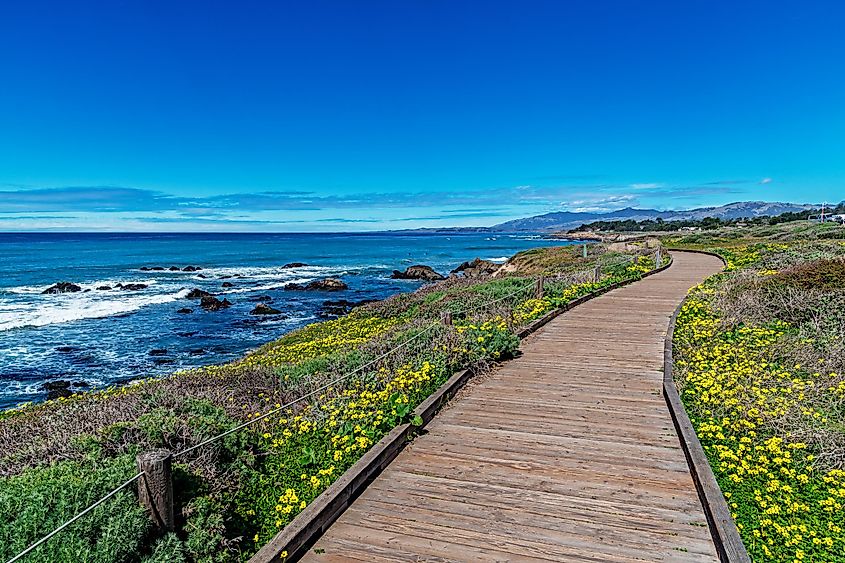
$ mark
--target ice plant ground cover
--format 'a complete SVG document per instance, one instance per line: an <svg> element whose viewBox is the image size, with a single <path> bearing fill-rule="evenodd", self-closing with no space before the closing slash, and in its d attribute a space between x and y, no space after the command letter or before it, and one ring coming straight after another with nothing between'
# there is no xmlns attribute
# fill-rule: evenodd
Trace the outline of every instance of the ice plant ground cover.
<svg viewBox="0 0 845 563"><path fill-rule="evenodd" d="M531 275L541 263L549 277L543 299L533 299L533 278L523 275L518 254L507 278L453 279L356 309L348 316L311 325L287 335L230 364L208 367L0 414L0 558L5 561L134 474L135 454L158 446L177 452L237 425L277 410L252 426L176 460L174 467L178 532L157 536L130 488L106 502L31 557L39 561L243 561L294 518L391 428L414 420L411 411L461 367L482 367L515 354L519 345L517 330L549 311L576 298L619 281L634 279L653 268L653 260L643 255L628 263L597 245L586 260L573 248L530 253ZM326 386L311 401L276 411L292 399ZM603 264L603 276L595 281L590 267L597 261ZM448 328L439 321L444 310L452 314L454 325Z"/></svg>
<svg viewBox="0 0 845 563"><path fill-rule="evenodd" d="M669 241L676 246L684 243L714 250L727 259L727 269L692 290L677 319L674 344L676 380L685 405L733 515L746 548L754 561L845 561L845 390L845 244L828 236L806 241L777 230L769 241L737 239L733 236L692 237Z"/></svg>

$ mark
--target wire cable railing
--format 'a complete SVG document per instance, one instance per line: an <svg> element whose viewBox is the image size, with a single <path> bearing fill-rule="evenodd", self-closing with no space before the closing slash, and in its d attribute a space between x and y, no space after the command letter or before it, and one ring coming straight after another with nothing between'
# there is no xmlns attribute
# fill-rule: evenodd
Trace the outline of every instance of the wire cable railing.
<svg viewBox="0 0 845 563"><path fill-rule="evenodd" d="M189 447L172 454L172 458L178 458L213 443L293 406L316 396L360 373L402 349L440 325L439 321L433 323L376 357L351 371L331 380L307 393L238 425ZM145 471L140 471L129 479L37 541L7 561L7 563L15 563L21 560L77 521L145 475ZM492 300L454 312L456 316L464 316L469 313L490 307L537 286L537 278L533 278L528 283L507 294ZM559 273L557 279L561 279L565 276L570 277L576 274L592 274L595 269L572 272ZM627 255L624 260L616 264L602 264L601 267L612 267L636 260L639 255ZM556 278L550 277L550 281Z"/></svg>

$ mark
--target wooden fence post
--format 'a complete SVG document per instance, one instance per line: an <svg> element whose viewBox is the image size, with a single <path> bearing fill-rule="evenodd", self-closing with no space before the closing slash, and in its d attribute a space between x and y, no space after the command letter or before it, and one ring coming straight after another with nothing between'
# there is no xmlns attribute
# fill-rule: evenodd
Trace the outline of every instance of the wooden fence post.
<svg viewBox="0 0 845 563"><path fill-rule="evenodd" d="M143 471L144 475L138 480L138 492L140 504L147 510L157 527L164 531L171 532L175 530L174 504L172 474L172 455L170 451L165 449L158 449L139 454L136 460L139 471Z"/></svg>
<svg viewBox="0 0 845 563"><path fill-rule="evenodd" d="M598 264L595 266L594 275L594 280L597 284L601 279L601 266L602 265Z"/></svg>
<svg viewBox="0 0 845 563"><path fill-rule="evenodd" d="M441 317L442 323L447 326L451 326L452 324L452 315L451 311L443 311Z"/></svg>
<svg viewBox="0 0 845 563"><path fill-rule="evenodd" d="M535 299L542 299L544 295L544 276L540 275L536 280L535 289Z"/></svg>
<svg viewBox="0 0 845 563"><path fill-rule="evenodd" d="M586 243L584 243L582 247L582 256L583 258L587 258L588 252Z"/></svg>
<svg viewBox="0 0 845 563"><path fill-rule="evenodd" d="M658 248L655 253L655 264L658 269L662 266L662 256L660 251Z"/></svg>

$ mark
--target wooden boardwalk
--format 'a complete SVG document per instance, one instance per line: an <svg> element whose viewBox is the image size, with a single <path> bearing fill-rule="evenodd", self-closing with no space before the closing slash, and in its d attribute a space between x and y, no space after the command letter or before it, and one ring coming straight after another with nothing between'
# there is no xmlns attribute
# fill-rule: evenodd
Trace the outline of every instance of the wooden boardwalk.
<svg viewBox="0 0 845 563"><path fill-rule="evenodd" d="M428 431L404 450L317 542L304 561L667 561L690 562L718 560L694 485L661 392L664 337L671 314L689 288L721 268L721 262L711 256L675 252L673 265L667 270L592 300L556 318L523 344L523 355L470 387L427 426Z"/></svg>

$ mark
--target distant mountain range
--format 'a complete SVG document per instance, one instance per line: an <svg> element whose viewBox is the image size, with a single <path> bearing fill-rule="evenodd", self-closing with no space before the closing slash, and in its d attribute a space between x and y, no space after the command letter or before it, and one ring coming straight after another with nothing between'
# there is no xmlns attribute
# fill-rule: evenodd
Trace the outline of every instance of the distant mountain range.
<svg viewBox="0 0 845 563"><path fill-rule="evenodd" d="M708 217L723 219L733 219L762 216L772 216L787 212L797 212L819 208L821 205L753 201L749 202L737 202L715 207L706 207L680 211L661 211L653 209L645 209L627 208L609 212L554 212L527 218L508 221L486 229L495 232L550 232L565 231L576 228L583 224L601 220L622 220L631 219L637 221L662 218L667 221L674 220L699 220Z"/></svg>

